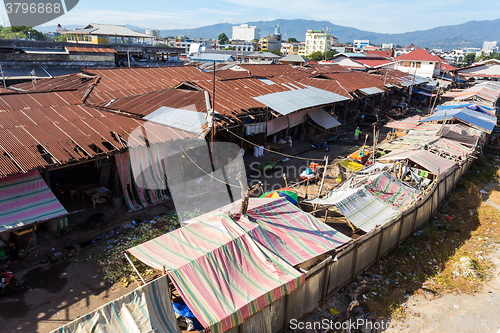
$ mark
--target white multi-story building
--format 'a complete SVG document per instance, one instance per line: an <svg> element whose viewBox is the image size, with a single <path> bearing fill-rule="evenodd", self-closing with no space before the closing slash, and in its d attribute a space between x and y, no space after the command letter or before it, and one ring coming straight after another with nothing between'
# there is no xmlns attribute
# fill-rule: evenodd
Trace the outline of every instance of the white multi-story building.
<svg viewBox="0 0 500 333"><path fill-rule="evenodd" d="M233 30L232 37L233 40L243 40L249 42L253 41L255 39L259 40L260 38L260 30L258 27L254 26L250 26L247 24L242 24L239 26L233 26Z"/></svg>
<svg viewBox="0 0 500 333"><path fill-rule="evenodd" d="M494 41L488 42L490 41L484 41L483 44L482 51L487 52L498 52L499 48L498 41Z"/></svg>
<svg viewBox="0 0 500 333"><path fill-rule="evenodd" d="M324 53L325 51L329 51L331 46L331 34L326 33L321 30L307 30L306 34L305 49L299 49L299 55L307 56L315 52L320 52Z"/></svg>
<svg viewBox="0 0 500 333"><path fill-rule="evenodd" d="M361 49L369 45L369 40L354 40L353 45L353 47L357 49Z"/></svg>
<svg viewBox="0 0 500 333"><path fill-rule="evenodd" d="M441 65L444 61L438 57L429 53L423 49L417 49L413 51L399 56L394 59L395 63L394 68L400 71L416 75L427 78L431 78L435 75L440 75Z"/></svg>
<svg viewBox="0 0 500 333"><path fill-rule="evenodd" d="M146 32L146 34L154 37L158 39L162 38L161 37L161 31L157 29L147 29Z"/></svg>
<svg viewBox="0 0 500 333"><path fill-rule="evenodd" d="M385 50L395 49L396 47L396 45L392 43L383 43L382 45L382 49Z"/></svg>

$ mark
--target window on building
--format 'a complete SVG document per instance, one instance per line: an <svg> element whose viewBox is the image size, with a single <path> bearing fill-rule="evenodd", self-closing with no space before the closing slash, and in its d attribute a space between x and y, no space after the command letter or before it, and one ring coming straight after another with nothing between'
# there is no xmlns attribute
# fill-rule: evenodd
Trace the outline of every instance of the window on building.
<svg viewBox="0 0 500 333"><path fill-rule="evenodd" d="M417 62L416 64L416 68L421 68L421 62Z"/></svg>

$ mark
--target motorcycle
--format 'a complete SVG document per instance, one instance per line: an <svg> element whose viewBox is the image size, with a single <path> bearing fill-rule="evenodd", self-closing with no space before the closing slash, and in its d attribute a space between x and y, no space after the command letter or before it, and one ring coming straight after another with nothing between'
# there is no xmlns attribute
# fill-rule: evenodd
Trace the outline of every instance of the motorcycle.
<svg viewBox="0 0 500 333"><path fill-rule="evenodd" d="M320 143L316 142L311 143L312 148L315 149L321 149L326 152L328 152L330 148L329 147L326 142L326 141L322 140L324 141L318 142Z"/></svg>
<svg viewBox="0 0 500 333"><path fill-rule="evenodd" d="M7 291L10 290L15 291L19 290L21 285L19 281L14 277L12 272L6 270L6 266L0 268L0 294L2 294Z"/></svg>

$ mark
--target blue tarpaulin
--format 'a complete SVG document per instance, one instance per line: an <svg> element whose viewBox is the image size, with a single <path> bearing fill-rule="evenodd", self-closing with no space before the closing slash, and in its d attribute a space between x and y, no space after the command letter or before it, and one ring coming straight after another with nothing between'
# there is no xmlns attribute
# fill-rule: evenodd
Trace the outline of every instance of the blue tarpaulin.
<svg viewBox="0 0 500 333"><path fill-rule="evenodd" d="M459 109L443 110L437 111L430 116L426 118L421 119L420 122L443 121L446 117L446 120L456 119L465 123L471 126L479 129L488 133L491 133L494 128L496 124L496 117L491 116L484 113L479 112L471 110L465 107Z"/></svg>

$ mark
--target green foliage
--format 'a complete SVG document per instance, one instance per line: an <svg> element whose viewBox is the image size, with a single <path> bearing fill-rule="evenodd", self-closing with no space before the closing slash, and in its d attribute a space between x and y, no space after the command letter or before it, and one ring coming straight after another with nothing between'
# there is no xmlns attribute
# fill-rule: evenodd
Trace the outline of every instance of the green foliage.
<svg viewBox="0 0 500 333"><path fill-rule="evenodd" d="M0 39L24 39L41 40L45 40L48 38L44 34L34 29L23 26L15 26L11 27L0 27Z"/></svg>
<svg viewBox="0 0 500 333"><path fill-rule="evenodd" d="M313 61L319 61L332 58L338 52L332 51L326 51L326 56L325 58L325 53L319 51L315 51L317 52L314 52L308 56L306 58Z"/></svg>
<svg viewBox="0 0 500 333"><path fill-rule="evenodd" d="M67 42L67 36L62 34L58 35L53 38L54 41L61 42Z"/></svg>
<svg viewBox="0 0 500 333"><path fill-rule="evenodd" d="M493 59L495 59L500 60L500 54L496 53L493 53L493 52L487 55L483 52L482 52L480 56L474 61L478 62Z"/></svg>
<svg viewBox="0 0 500 333"><path fill-rule="evenodd" d="M465 56L463 62L462 61L463 66L470 66L475 60L475 55L474 53L470 53L466 55Z"/></svg>
<svg viewBox="0 0 500 333"><path fill-rule="evenodd" d="M262 52L268 52L268 49L264 49L266 48L259 50Z"/></svg>
<svg viewBox="0 0 500 333"><path fill-rule="evenodd" d="M226 44L229 40L229 39L226 35L225 33L221 33L220 35L219 33L218 39L218 43L221 44Z"/></svg>
<svg viewBox="0 0 500 333"><path fill-rule="evenodd" d="M288 38L287 42L290 43L296 43L300 42L296 39L297 38L292 37Z"/></svg>
<svg viewBox="0 0 500 333"><path fill-rule="evenodd" d="M232 50L236 49L232 46L230 46L224 49L225 50Z"/></svg>
<svg viewBox="0 0 500 333"><path fill-rule="evenodd" d="M90 253L91 257L101 266L104 274L104 279L112 283L120 281L128 282L130 277L133 276L137 279L139 278L123 254L124 251L181 227L177 213L171 213L150 221L144 222L133 227L126 233L114 234L99 241ZM142 275L154 274L156 272L132 256L128 256ZM190 213L186 213L188 219L199 215L199 212L194 211Z"/></svg>
<svg viewBox="0 0 500 333"><path fill-rule="evenodd" d="M279 56L282 56L283 55L282 52L281 52L277 50L272 50L268 52L275 54Z"/></svg>

